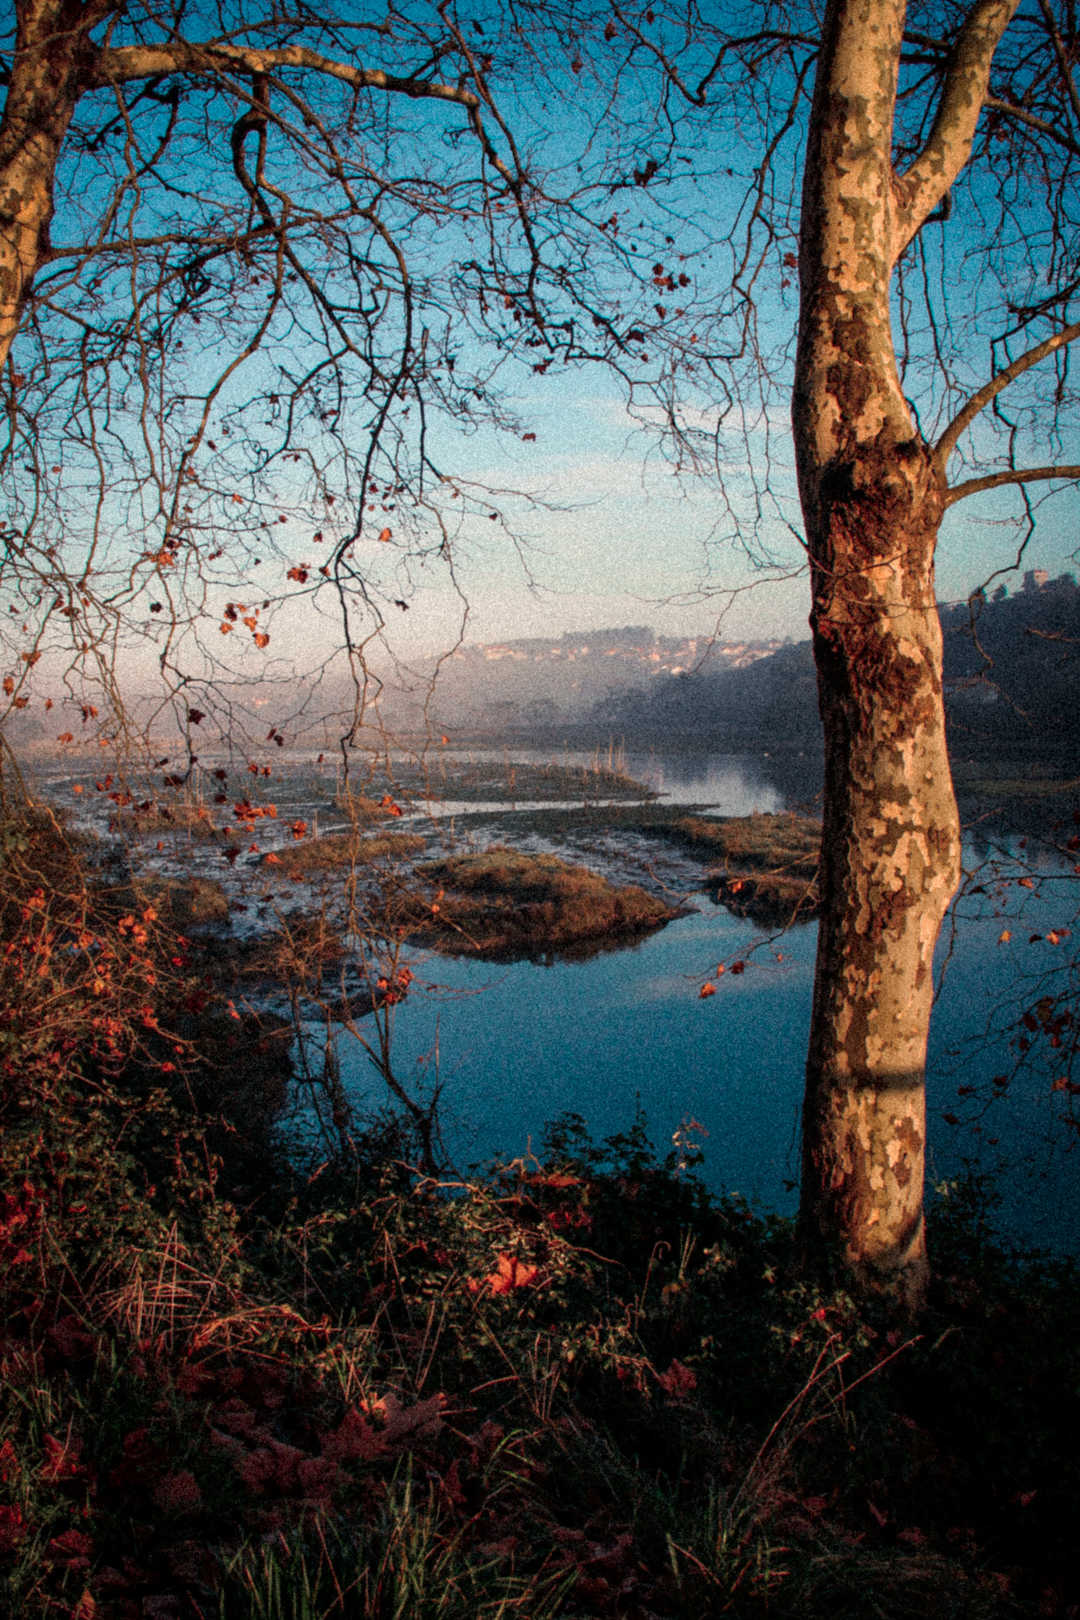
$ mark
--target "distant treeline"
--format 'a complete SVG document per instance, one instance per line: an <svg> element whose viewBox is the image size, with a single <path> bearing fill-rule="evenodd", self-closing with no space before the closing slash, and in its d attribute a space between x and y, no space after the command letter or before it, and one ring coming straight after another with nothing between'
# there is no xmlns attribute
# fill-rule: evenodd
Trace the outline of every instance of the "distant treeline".
<svg viewBox="0 0 1080 1620"><path fill-rule="evenodd" d="M1009 746L1080 745L1080 590L1071 574L1052 581L1029 575L1024 589L1009 597L1001 587L991 598L980 592L964 603L940 606L944 640L946 700L952 746L957 752L979 752ZM654 680L647 689L611 693L593 707L592 724L627 736L682 737L724 747L761 746L762 740L805 747L819 744L821 732L811 643L807 641L785 647L742 668L683 673Z"/></svg>

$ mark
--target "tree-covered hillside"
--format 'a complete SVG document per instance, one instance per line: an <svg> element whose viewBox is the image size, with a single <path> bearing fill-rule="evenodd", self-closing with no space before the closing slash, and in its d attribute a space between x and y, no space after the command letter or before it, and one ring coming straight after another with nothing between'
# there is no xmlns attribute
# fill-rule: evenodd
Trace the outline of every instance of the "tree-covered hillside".
<svg viewBox="0 0 1080 1620"><path fill-rule="evenodd" d="M1041 749L1080 743L1080 592L1071 574L1050 581L1028 574L1023 588L1012 595L977 593L964 603L941 606L947 712L953 749L969 754L1037 742ZM609 696L593 707L593 721L631 736L674 735L715 746L761 746L763 742L818 745L821 732L811 643L790 645L744 668L687 673L657 680L646 692L626 691Z"/></svg>

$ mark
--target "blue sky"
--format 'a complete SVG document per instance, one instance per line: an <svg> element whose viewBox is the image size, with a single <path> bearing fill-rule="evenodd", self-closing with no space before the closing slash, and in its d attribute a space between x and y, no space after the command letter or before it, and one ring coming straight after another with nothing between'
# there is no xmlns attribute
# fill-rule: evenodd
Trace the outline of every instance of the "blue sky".
<svg viewBox="0 0 1080 1620"><path fill-rule="evenodd" d="M795 272L800 130L796 128L774 161L774 216L752 293L761 324L732 384L741 405L720 416L718 382L681 372L675 386L706 455L706 471L677 474L658 441L659 414L641 393L634 422L621 383L601 365L532 371L536 351L492 348L493 387L519 422L502 433L431 411L429 449L449 480L491 490L502 520L491 522L485 504L455 521L452 493L444 504L454 531L456 589L432 552L439 534L423 504L375 520L356 550L361 579L381 582L390 646L406 658L442 651L462 635L475 642L645 622L668 634L717 634L726 641L806 636L809 591L802 560L786 404L798 297ZM595 64L574 81L579 115L599 118L597 140L586 152L587 128L563 117L565 95L544 101L533 85L507 103L526 128L540 171L557 171L568 195L585 186L587 212L620 215L619 252L636 244L622 284L614 234L591 228L570 244L560 228L574 214L545 213L552 261L566 256L606 310L622 299L621 320L656 327L650 269L657 254L680 272L681 333L673 310L659 324L685 363L693 357L686 331L700 322L702 344L720 352L740 326L740 225L747 225L746 191L759 155L753 107L719 102L680 134L661 184L626 182L663 131L643 67L627 80L620 120L603 121L605 47L597 37ZM285 311L268 347L215 403L208 442L193 470L206 504L192 519L209 580L203 640L210 656L253 678L265 665L308 664L341 641L330 592L314 611L309 592L333 544L351 534L355 519L356 473L343 468L342 445L362 454L369 417L362 370L353 372L348 432L307 477L286 458L263 485L252 469L277 433L260 407L290 363L301 372L320 338ZM1023 288L1040 267L1036 194L1018 204L1032 214L1031 234L997 246L985 187L960 188L950 222L928 227L935 293L956 309L949 405L931 377L937 355L923 328L909 377L929 434L984 373L995 276L979 285L974 248L987 240L1000 278ZM207 297L204 325L188 328L160 456L165 504L216 361L222 367L265 305L264 281L247 286L242 275ZM448 192L445 211L400 200L396 215L420 276L434 290L423 317L446 321L466 373L480 322L459 262L484 234L478 214L467 227ZM111 406L122 449L100 478L100 551L119 580L165 522L145 466L134 383L131 399ZM1023 497L1007 489L961 503L946 516L939 550L938 595L954 601L1015 560L1025 534ZM56 394L58 493L55 524L70 558L78 559L77 516L93 506L95 464ZM1041 520L1019 566L1070 569L1080 533L1076 493L1039 484L1029 494ZM437 179L470 152L431 141L454 126L456 115L410 104L401 109L406 150L392 149L406 173L423 158ZM182 205L197 221L238 202L236 183L207 163L203 125L196 119L179 148L195 190ZM217 620L228 602L275 599L298 564L310 570L298 598L258 621L273 632L265 658L244 633L219 636ZM148 588L127 601L150 668L167 617L167 586L143 561ZM101 211L101 197L72 163L68 214L59 211L53 240L82 241ZM1037 387L1021 460L1080 459L1076 443L1039 444ZM220 532L252 547L239 572L212 561ZM131 289L122 269L100 292L126 309ZM500 248L511 285L522 247L509 232ZM648 338L651 363L632 357L642 376L662 371L663 345ZM81 282L72 288L73 330L87 305ZM394 525L393 545L371 544L383 522ZM393 345L396 316L387 317L387 353ZM318 505L332 486L336 506Z"/></svg>

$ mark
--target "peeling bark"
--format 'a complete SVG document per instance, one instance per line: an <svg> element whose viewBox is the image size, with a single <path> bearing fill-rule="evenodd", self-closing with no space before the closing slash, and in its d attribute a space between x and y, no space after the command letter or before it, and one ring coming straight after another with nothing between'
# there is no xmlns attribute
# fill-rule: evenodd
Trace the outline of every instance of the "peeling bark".
<svg viewBox="0 0 1080 1620"><path fill-rule="evenodd" d="M917 1307L927 1277L923 1214L926 1049L933 990L932 963L937 934L959 878L960 835L946 749L940 634L934 588L934 550L947 494L942 460L920 435L901 391L891 332L889 284L897 256L966 162L996 43L1015 9L1015 0L980 0L961 31L928 146L903 177L892 172L892 135L904 0L830 0L823 32L806 161L800 246L801 303L793 423L812 579L812 625L825 744L821 917L804 1103L801 1223L807 1244L836 1255L857 1282Z"/></svg>

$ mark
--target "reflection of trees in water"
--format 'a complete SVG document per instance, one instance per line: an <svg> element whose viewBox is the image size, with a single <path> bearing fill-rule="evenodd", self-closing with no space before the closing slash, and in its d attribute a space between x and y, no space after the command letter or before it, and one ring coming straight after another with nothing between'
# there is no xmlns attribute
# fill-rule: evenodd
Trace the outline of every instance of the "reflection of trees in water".
<svg viewBox="0 0 1080 1620"><path fill-rule="evenodd" d="M784 799L784 807L816 814L820 813L820 798L822 789L823 761L820 748L799 751L785 750L763 756L757 764L762 777Z"/></svg>
<svg viewBox="0 0 1080 1620"><path fill-rule="evenodd" d="M1058 1249L1073 1249L1080 1240L1080 1215L1075 1196L1080 1160L1080 1027L1076 1013L1080 1005L1080 882L1067 849L1057 850L1035 838L996 838L984 831L965 842L965 878L946 924L937 969L939 988L933 1035L931 1111L938 1121L939 1150L950 1161L988 1178L1002 1231L1020 1229Z"/></svg>
<svg viewBox="0 0 1080 1620"><path fill-rule="evenodd" d="M656 788L660 795L674 803L683 802L714 806L719 813L729 815L748 814L756 810L774 811L793 808L815 813L821 786L821 751L785 749L775 756L762 750L719 752L709 747L656 747L628 736L624 741L628 774Z"/></svg>

